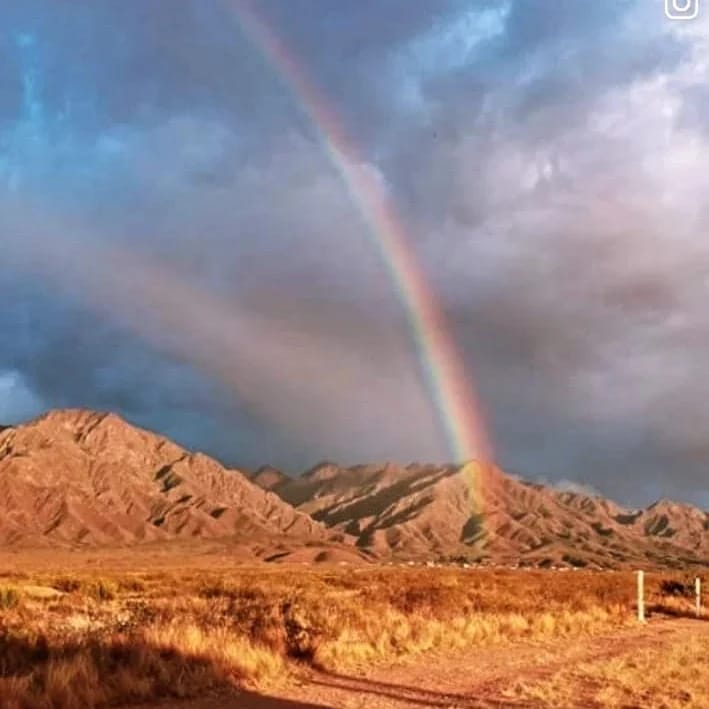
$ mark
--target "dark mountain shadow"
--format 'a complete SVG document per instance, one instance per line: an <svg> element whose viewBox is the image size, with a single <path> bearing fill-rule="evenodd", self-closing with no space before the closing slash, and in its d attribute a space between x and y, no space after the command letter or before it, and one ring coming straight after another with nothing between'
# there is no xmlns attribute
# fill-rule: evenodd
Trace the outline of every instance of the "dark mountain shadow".
<svg viewBox="0 0 709 709"><path fill-rule="evenodd" d="M374 484L362 487L358 492L357 498L350 501L340 501L315 513L312 517L330 526L334 526L340 523L359 519L363 517L381 517L398 502L410 495L431 487L444 478L451 477L457 473L456 469L445 469L428 476L423 480L410 477L393 481L378 481ZM385 521L385 526L389 526L393 523L399 523L403 520L392 522L391 516ZM426 505L423 501L417 504L421 508ZM377 484L382 485L377 490ZM399 514L406 515L405 511Z"/></svg>

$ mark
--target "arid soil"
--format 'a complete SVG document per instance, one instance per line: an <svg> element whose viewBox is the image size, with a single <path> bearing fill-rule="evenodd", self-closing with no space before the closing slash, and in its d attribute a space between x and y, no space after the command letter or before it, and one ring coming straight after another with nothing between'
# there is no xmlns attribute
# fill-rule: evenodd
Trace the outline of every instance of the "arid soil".
<svg viewBox="0 0 709 709"><path fill-rule="evenodd" d="M158 544L129 549L0 553L0 706L4 709L65 709L130 705L204 707L268 706L328 706L332 707L469 706L499 700L524 706L576 706L582 696L586 706L706 706L709 614L694 618L692 575L685 572L647 572L645 586L649 624L639 627L635 618L635 575L625 571L524 570L417 566L314 564L240 564L223 551ZM642 703L628 701L643 692Z"/></svg>
<svg viewBox="0 0 709 709"><path fill-rule="evenodd" d="M413 709L432 707L471 709L475 707L538 707L547 706L602 707L616 705L598 699L598 688L593 676L584 677L582 671L567 678L568 671L588 665L608 666L621 660L637 662L637 657L649 651L659 667L668 661L667 651L693 642L697 648L709 650L709 622L686 619L656 618L643 626L639 625L603 635L564 640L516 642L490 648L454 653L430 653L406 664L394 665L348 674L303 671L294 682L268 696L255 694L217 695L177 705L187 709L211 709L216 706L232 709L251 707L255 709L305 709L309 707L326 707L336 709ZM709 656L698 654L694 676L700 678L694 685L668 683L663 694L647 695L639 683L634 697L622 691L619 706L656 707L686 706L704 707L709 699L709 673L701 679L701 672L709 672ZM535 688L559 677L563 679L568 693L556 703L553 694L541 699Z"/></svg>
<svg viewBox="0 0 709 709"><path fill-rule="evenodd" d="M73 410L52 412L25 425L0 429L0 709L32 709L119 706L139 702L190 709L213 707L472 707L476 706L709 707L709 638L707 614L693 619L694 577L705 576L709 548L709 515L696 507L665 501L633 512L604 499L526 483L490 465L373 465L345 468L323 463L296 480L267 467L250 477L109 414ZM634 623L635 579L632 569L645 569L649 625Z"/></svg>

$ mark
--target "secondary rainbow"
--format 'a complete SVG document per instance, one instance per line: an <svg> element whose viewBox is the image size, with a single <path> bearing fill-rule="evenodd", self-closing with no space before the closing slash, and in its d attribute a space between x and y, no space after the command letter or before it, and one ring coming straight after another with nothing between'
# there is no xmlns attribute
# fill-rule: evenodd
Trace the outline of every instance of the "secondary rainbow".
<svg viewBox="0 0 709 709"><path fill-rule="evenodd" d="M347 187L350 195L367 222L374 241L388 270L405 310L429 392L436 407L456 463L474 460L490 464L493 459L492 448L474 386L466 370L437 299L429 284L412 248L404 223L386 192L349 136L338 115L315 84L311 81L302 65L282 40L247 0L229 0L241 27L248 38L281 77L302 109L316 128L324 145ZM470 466L470 476L478 479L477 466ZM480 481L470 480L474 488Z"/></svg>

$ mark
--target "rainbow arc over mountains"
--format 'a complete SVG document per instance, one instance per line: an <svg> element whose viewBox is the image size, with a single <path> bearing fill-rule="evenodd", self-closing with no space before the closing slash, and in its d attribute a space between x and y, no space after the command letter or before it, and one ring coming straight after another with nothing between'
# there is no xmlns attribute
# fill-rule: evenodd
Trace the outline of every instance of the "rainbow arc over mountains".
<svg viewBox="0 0 709 709"><path fill-rule="evenodd" d="M309 76L305 66L256 9L255 4L249 0L229 0L239 25L248 39L287 86L295 100L316 129L323 146L342 178L352 199L367 222L372 240L378 250L405 311L427 386L445 431L452 455L457 462L467 464L465 472L474 488L480 484L480 466L491 464L493 460L492 445L473 383L465 367L440 305L416 256L404 223L374 171L367 168L367 161L347 132L337 113Z"/></svg>
<svg viewBox="0 0 709 709"><path fill-rule="evenodd" d="M305 64L294 54L257 10L252 0L224 0L247 38L281 80L314 127L322 145L342 179L350 197L366 221L372 242L378 251L406 315L425 381L455 463L462 463L474 500L482 501L481 488L484 470L494 461L493 449L472 379L466 368L439 302L418 259L405 223L374 169L348 132L333 105L310 77ZM197 323L200 337L193 336L185 347L200 364L230 384L234 382L224 363L215 363L212 348L197 344L202 340L236 349L233 308L197 288L188 288L178 274L125 253L126 268L101 270L95 264L115 262L121 255L104 249L103 259L97 248L89 249L66 235L38 249L18 231L8 240L20 264L47 274L70 287L79 285L93 293L96 306L121 316L131 316L145 301L156 307L165 323L178 325L186 319ZM35 85L28 81L25 98L28 126L37 122ZM141 334L161 346L165 344L147 325L133 325ZM117 274L132 273L129 289ZM10 217L10 229L16 226Z"/></svg>

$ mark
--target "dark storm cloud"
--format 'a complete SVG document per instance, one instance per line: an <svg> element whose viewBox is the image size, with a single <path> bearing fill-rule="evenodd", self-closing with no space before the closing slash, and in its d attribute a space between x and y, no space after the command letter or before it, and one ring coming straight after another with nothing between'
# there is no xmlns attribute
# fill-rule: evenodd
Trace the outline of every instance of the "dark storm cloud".
<svg viewBox="0 0 709 709"><path fill-rule="evenodd" d="M545 13L534 3L512 3L505 31L479 46L477 65L431 78L423 86L422 103L433 107L434 140L425 141L430 124L414 132L417 153L407 155L398 193L416 213L425 261L450 305L449 313L474 368L497 435L502 458L513 468L570 476L636 501L660 494L692 495L706 502L707 469L702 457L707 392L702 375L705 323L700 313L709 261L701 239L701 171L706 163L706 145L680 127L682 95L703 85L700 57L706 30L698 26L691 36L674 34L661 16L649 17L647 8L622 3L583 5L593 16L573 12Z"/></svg>
<svg viewBox="0 0 709 709"><path fill-rule="evenodd" d="M0 176L4 256L13 269L0 280L4 303L0 352L0 415L23 417L42 407L76 405L116 408L131 418L235 462L273 462L293 470L329 456L348 460L445 458L449 455L420 373L400 302L363 219L291 87L239 22L239 1L18 2L0 7ZM651 2L617 2L322 2L253 2L250 7L282 37L295 61L323 92L402 211L414 247L442 300L490 416L502 463L519 472L588 485L637 503L667 493L707 503L707 394L703 369L709 338L704 312L709 255L701 237L708 218L700 182L709 165L705 117L707 26L673 27ZM170 273L168 291L149 284L152 273ZM218 301L217 316L199 305Z"/></svg>
<svg viewBox="0 0 709 709"><path fill-rule="evenodd" d="M346 457L363 445L384 457L410 443L413 429L419 434L414 450L437 444L434 417L416 380L415 360L397 329L383 328L380 321L344 304L336 310L331 302L324 310L311 302L305 317L266 299L250 306L234 292L218 294L190 282L177 271L149 257L98 241L98 231L39 212L26 202L18 205L9 201L3 204L0 227L5 234L4 255L11 268L40 280L68 299L85 303L167 357L191 365L220 385L223 397L215 397L214 404L237 397L243 411L269 423L270 428L262 431L261 447L270 449L273 438L295 437L301 444L318 445L325 439L329 448ZM121 354L127 353L123 363L131 362L130 350L103 345L93 320L85 318L73 326L74 337L56 337L46 328L35 333L47 355L35 351L22 369L44 398L62 403L68 395L86 401L85 389L91 389L92 400L110 395L117 401L126 380L139 385L141 373L121 368ZM153 375L165 386L179 386L175 394L190 397L177 377L170 377L171 368L153 370ZM89 370L87 358L71 356L77 347L100 361L104 354L118 371L107 371L105 362ZM120 403L144 414L139 392ZM392 416L392 407L400 407L408 413L403 421ZM56 362L58 378L48 380L46 375ZM297 297L297 284L287 292L287 298ZM115 342L116 332L111 328L109 343ZM61 329L73 328L65 319ZM75 336L88 328L87 337ZM239 451L242 461L250 453Z"/></svg>

